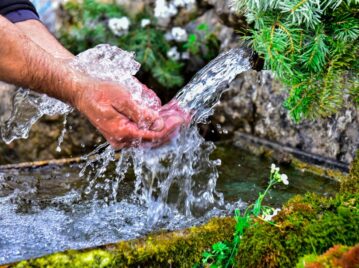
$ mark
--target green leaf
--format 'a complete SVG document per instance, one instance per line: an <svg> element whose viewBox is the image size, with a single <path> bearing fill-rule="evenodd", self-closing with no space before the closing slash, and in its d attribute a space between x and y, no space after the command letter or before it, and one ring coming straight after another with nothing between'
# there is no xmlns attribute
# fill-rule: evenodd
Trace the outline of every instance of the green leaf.
<svg viewBox="0 0 359 268"><path fill-rule="evenodd" d="M208 24L204 23L202 23L197 26L197 30L202 31L203 31L207 32L209 29L209 28Z"/></svg>

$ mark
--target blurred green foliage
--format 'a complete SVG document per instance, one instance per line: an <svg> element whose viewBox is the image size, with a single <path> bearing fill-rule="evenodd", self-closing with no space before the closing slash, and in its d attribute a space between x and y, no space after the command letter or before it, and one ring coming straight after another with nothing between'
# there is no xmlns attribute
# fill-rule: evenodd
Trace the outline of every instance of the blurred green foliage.
<svg viewBox="0 0 359 268"><path fill-rule="evenodd" d="M205 60L211 60L217 55L218 49L220 45L218 40L214 33L210 31L208 25L204 23L201 24L199 24L196 28L196 32L189 34L187 41L184 45L183 48L187 50L192 54L196 55L200 53L203 45L204 43L208 52L204 57Z"/></svg>
<svg viewBox="0 0 359 268"><path fill-rule="evenodd" d="M183 86L185 79L185 66L189 60L178 60L172 59L167 56L168 51L174 46L178 46L179 53L184 52L187 48L182 44L176 44L175 42L166 40L165 35L166 31L156 26L156 19L148 9L131 19L126 11L117 4L107 3L103 3L93 0L86 0L82 1L69 1L63 5L63 13L64 21L62 29L60 31L60 40L69 50L76 54L100 44L107 43L136 53L136 58L142 65L142 70L153 77L162 86L170 89ZM217 55L219 47L218 39L207 30L203 38L196 38L191 44L191 48L196 47L196 49L188 49L190 53L201 57L207 61L211 59ZM116 36L111 30L108 25L108 21L112 18L120 18L127 17L132 21L128 32L120 36ZM145 27L141 26L141 19L151 19L151 24ZM205 54L197 48L203 45L209 48Z"/></svg>

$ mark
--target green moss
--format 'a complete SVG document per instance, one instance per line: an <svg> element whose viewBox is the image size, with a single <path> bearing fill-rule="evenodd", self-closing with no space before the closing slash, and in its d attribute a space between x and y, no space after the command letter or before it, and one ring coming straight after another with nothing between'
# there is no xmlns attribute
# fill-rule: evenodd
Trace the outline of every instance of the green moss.
<svg viewBox="0 0 359 268"><path fill-rule="evenodd" d="M304 196L298 196L290 200L275 219L276 227L263 222L258 222L253 226L249 228L244 236L239 248L238 261L240 267L294 267L300 257L308 254L317 253L322 253L333 245L337 244L354 245L359 242L359 207L358 200L359 194L351 194L339 195L334 198L328 198L320 197L314 194L308 194Z"/></svg>
<svg viewBox="0 0 359 268"><path fill-rule="evenodd" d="M330 249L322 255L318 256L314 254L307 255L300 259L296 267L299 268L327 268L342 267L340 268L349 267L359 267L359 245L354 246L356 247L352 247L337 245Z"/></svg>
<svg viewBox="0 0 359 268"><path fill-rule="evenodd" d="M20 268L31 267L61 267L90 268L119 267L190 267L195 263L200 261L202 252L206 250L210 245L219 241L228 240L232 238L235 222L232 218L214 218L205 225L198 227L194 227L181 231L154 234L146 238L116 243L93 249L77 251L72 250L61 253L54 254L33 260L25 261L12 265L7 266Z"/></svg>
<svg viewBox="0 0 359 268"><path fill-rule="evenodd" d="M338 170L328 168L304 162L298 159L299 158L292 157L291 162L292 165L297 169L303 170L320 176L329 178L338 181L342 181L344 176L343 175L344 173Z"/></svg>
<svg viewBox="0 0 359 268"><path fill-rule="evenodd" d="M351 165L349 176L346 177L342 179L341 186L341 192L358 193L359 191L359 150L358 150L355 158Z"/></svg>
<svg viewBox="0 0 359 268"><path fill-rule="evenodd" d="M88 268L97 267L101 268L108 267L112 267L115 261L114 254L105 250L97 249L91 251L83 252L69 251L62 253L58 253L50 255L46 257L37 259L30 261L23 261L14 266L18 268L35 267L51 267L64 268L69 267Z"/></svg>

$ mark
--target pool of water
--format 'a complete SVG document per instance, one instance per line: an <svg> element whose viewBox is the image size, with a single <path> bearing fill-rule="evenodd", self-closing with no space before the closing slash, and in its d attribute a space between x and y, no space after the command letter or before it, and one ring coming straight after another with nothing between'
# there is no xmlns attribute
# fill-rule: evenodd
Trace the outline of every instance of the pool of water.
<svg viewBox="0 0 359 268"><path fill-rule="evenodd" d="M154 226L149 225L147 219L148 215L146 206L135 199L132 194L135 188L133 176L129 175L122 181L115 201L106 202L106 192L96 196L84 194L83 190L86 184L83 177L78 176L82 165L61 166L63 167L51 166L35 169L9 170L0 173L0 264L8 263L67 249L84 248L143 236L152 231L160 229L174 230L203 223L211 217L218 215L226 215L235 207L245 207L246 202L252 202L267 185L271 160L254 156L231 146L219 145L211 157L215 159L221 159L222 164L218 167L220 175L217 184L217 191L223 193L226 202L225 206L207 211L198 211L191 217L185 216L174 209L167 216ZM298 171L289 166L283 166L282 171L288 175L290 183L288 186L278 185L270 192L267 204L277 207L294 195L308 192L315 192L325 195L332 195L339 189L336 182L308 173Z"/></svg>
<svg viewBox="0 0 359 268"><path fill-rule="evenodd" d="M223 164L219 169L220 175L217 184L217 190L223 193L228 202L238 200L238 198L246 202L252 202L256 200L259 192L263 192L267 186L270 167L273 162L269 159L264 157L260 157L244 152L233 146L223 146L218 146L212 157L216 157L221 159ZM278 184L270 191L266 203L272 206L278 207L295 195L298 194L304 194L308 192L314 192L326 196L337 192L339 186L337 182L308 172L303 172L288 165L276 165L280 166L281 172L287 174L289 178L289 185Z"/></svg>

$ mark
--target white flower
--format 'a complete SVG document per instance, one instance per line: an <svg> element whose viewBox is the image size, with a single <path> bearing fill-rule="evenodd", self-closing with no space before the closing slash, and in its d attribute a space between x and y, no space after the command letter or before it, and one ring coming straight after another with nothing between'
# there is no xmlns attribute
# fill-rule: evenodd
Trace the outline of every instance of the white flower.
<svg viewBox="0 0 359 268"><path fill-rule="evenodd" d="M156 0L155 4L155 8L154 11L155 17L163 17L167 15L167 4L165 0Z"/></svg>
<svg viewBox="0 0 359 268"><path fill-rule="evenodd" d="M177 47L172 47L167 53L168 58L172 59L173 60L178 61L180 58L180 53L178 51Z"/></svg>
<svg viewBox="0 0 359 268"><path fill-rule="evenodd" d="M277 208L278 209L274 209L272 213L272 214L265 215L263 218L265 221L271 221L273 217L277 215L280 210L281 212L281 209Z"/></svg>
<svg viewBox="0 0 359 268"><path fill-rule="evenodd" d="M108 24L108 25L110 29L115 35L120 36L121 36L128 33L129 28L131 24L130 20L126 17L121 17L123 18L113 18L109 19Z"/></svg>
<svg viewBox="0 0 359 268"><path fill-rule="evenodd" d="M280 168L278 167L273 163L271 165L271 173L279 172Z"/></svg>
<svg viewBox="0 0 359 268"><path fill-rule="evenodd" d="M151 20L149 19L142 19L141 22L141 27L144 28L151 24Z"/></svg>
<svg viewBox="0 0 359 268"><path fill-rule="evenodd" d="M179 42L183 42L187 41L188 35L185 29L184 29L180 27L174 27L173 29L172 27L171 34L172 36L175 41Z"/></svg>
<svg viewBox="0 0 359 268"><path fill-rule="evenodd" d="M168 6L168 12L172 18L172 16L174 16L178 14L178 10L176 6L172 3L171 2Z"/></svg>
<svg viewBox="0 0 359 268"><path fill-rule="evenodd" d="M266 215L262 218L266 221L271 221L272 217L272 215L270 214Z"/></svg>
<svg viewBox="0 0 359 268"><path fill-rule="evenodd" d="M194 5L196 1L194 0L174 0L173 3L175 6L180 7L190 7Z"/></svg>
<svg viewBox="0 0 359 268"><path fill-rule="evenodd" d="M181 56L181 59L185 60L189 60L190 58L190 53L188 52L183 52Z"/></svg>
<svg viewBox="0 0 359 268"><path fill-rule="evenodd" d="M281 174L281 182L282 180L283 184L288 185L289 184L288 177L286 174Z"/></svg>
<svg viewBox="0 0 359 268"><path fill-rule="evenodd" d="M156 0L155 5L154 13L155 17L165 19L169 18L177 14L178 11L176 6L173 3L167 4L166 0Z"/></svg>
<svg viewBox="0 0 359 268"><path fill-rule="evenodd" d="M178 42L182 42L187 41L188 35L185 29L184 29L180 27L173 27L171 31L171 35L172 35L174 40Z"/></svg>
<svg viewBox="0 0 359 268"><path fill-rule="evenodd" d="M271 173L274 173L276 168L276 166L273 162L271 165Z"/></svg>

